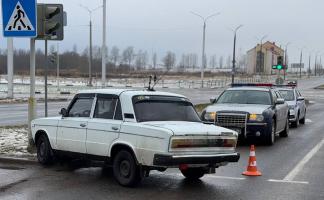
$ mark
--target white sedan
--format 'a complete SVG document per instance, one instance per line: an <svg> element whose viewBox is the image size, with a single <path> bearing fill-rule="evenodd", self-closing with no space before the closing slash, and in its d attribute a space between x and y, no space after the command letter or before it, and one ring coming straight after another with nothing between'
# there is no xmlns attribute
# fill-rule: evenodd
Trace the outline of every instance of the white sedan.
<svg viewBox="0 0 324 200"><path fill-rule="evenodd" d="M168 167L178 167L187 179L198 179L205 174L214 172L217 167L225 165L229 162L238 162L240 155L236 152L237 132L210 124L205 124L201 121L192 104L186 97L176 94L152 91L112 89L101 89L85 91L77 93L67 109L63 108L60 113L62 116L32 120L32 132L34 141L37 147L37 158L41 164L48 165L63 156L99 161L112 166L115 179L123 186L133 186L140 182L144 175L148 175L150 170L158 170L163 171Z"/></svg>

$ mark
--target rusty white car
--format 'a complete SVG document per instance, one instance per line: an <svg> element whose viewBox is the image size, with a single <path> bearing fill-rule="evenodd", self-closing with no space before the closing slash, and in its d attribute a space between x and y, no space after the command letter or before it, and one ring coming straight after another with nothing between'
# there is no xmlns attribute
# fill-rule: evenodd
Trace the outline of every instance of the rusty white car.
<svg viewBox="0 0 324 200"><path fill-rule="evenodd" d="M238 162L240 155L236 151L236 147L238 135L235 131L205 123L201 121L192 104L186 97L177 94L153 91L118 89L98 89L78 92L67 108L62 108L60 112L61 116L37 119L32 121L32 135L37 148L37 158L40 163L46 165L50 164L64 155L73 158L79 158L100 161L107 165L112 166L114 176L118 183L124 186L133 186L140 182L144 176L148 176L151 169L162 171L168 168L179 168L183 175L190 180L200 179L204 174L215 172L215 168L226 165L230 162Z"/></svg>

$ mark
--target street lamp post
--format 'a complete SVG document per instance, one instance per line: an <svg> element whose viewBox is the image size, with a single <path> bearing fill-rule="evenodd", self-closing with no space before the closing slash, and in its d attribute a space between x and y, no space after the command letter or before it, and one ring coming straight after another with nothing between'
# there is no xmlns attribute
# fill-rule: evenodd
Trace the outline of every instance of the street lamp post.
<svg viewBox="0 0 324 200"><path fill-rule="evenodd" d="M260 60L259 70L256 71L259 72L264 72L264 62L260 62L262 61L262 55L263 45L263 41L267 36L268 35L264 35L260 40L257 36L256 38L258 38L256 39L260 41L260 49L259 62Z"/></svg>
<svg viewBox="0 0 324 200"><path fill-rule="evenodd" d="M205 40L206 24L207 20L211 18L220 14L221 13L217 13L207 16L208 17L204 17L196 13L191 11L192 14L197 16L203 20L203 33L202 50L202 59L201 74L202 88L203 86L204 74L204 70L206 67L206 63L205 46Z"/></svg>
<svg viewBox="0 0 324 200"><path fill-rule="evenodd" d="M232 69L232 86L234 83L235 73L236 57L236 47L237 31L244 25L240 25L231 31L235 32L234 33L234 38L233 53Z"/></svg>
<svg viewBox="0 0 324 200"><path fill-rule="evenodd" d="M306 47L302 47L301 49L300 58L299 71L299 77L301 80L302 72L301 74L302 69L301 71L302 65L303 51L303 49Z"/></svg>
<svg viewBox="0 0 324 200"><path fill-rule="evenodd" d="M106 56L107 52L106 41L106 0L103 0L103 24L102 47L102 87L106 86L105 85L106 79Z"/></svg>
<svg viewBox="0 0 324 200"><path fill-rule="evenodd" d="M92 86L92 13L102 7L103 6L99 6L93 9L92 10L87 7L82 5L83 4L79 4L79 6L85 9L89 14L90 21L89 22L89 81L88 86Z"/></svg>
<svg viewBox="0 0 324 200"><path fill-rule="evenodd" d="M285 61L284 76L284 81L286 79L286 75L287 65L288 64L287 59L288 55L287 57L288 49L289 44L290 44L292 43L288 42L285 47L285 57L284 55L285 60L283 61Z"/></svg>

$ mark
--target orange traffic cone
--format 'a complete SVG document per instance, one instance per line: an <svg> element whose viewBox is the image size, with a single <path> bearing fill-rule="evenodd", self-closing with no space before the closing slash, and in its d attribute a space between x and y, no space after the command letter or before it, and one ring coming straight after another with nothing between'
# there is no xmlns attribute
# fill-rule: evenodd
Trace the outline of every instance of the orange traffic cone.
<svg viewBox="0 0 324 200"><path fill-rule="evenodd" d="M256 160L255 149L254 145L251 145L250 150L249 163L247 167L247 170L241 174L248 176L260 176L262 175L260 171L258 171L257 166Z"/></svg>

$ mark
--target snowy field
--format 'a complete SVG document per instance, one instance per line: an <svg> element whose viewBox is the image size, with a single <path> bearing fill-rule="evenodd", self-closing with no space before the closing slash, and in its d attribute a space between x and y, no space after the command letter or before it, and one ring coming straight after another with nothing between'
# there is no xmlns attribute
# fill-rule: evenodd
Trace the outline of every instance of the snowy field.
<svg viewBox="0 0 324 200"><path fill-rule="evenodd" d="M28 131L27 128L0 128L0 155L10 156L21 157L29 156L33 156L33 155L27 152L27 148L28 142L27 135Z"/></svg>

